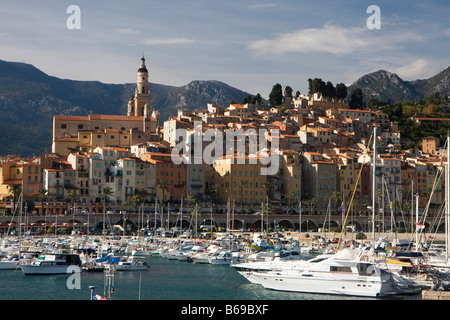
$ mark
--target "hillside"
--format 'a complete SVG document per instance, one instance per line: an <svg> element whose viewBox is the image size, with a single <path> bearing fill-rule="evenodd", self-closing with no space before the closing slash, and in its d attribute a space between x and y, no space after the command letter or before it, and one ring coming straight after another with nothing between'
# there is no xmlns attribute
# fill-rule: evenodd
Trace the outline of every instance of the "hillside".
<svg viewBox="0 0 450 320"><path fill-rule="evenodd" d="M92 113L99 114L125 114L129 97L134 95L135 83L121 84L106 84L95 81L77 81L56 78L48 75L31 65L23 63L0 61L0 125L1 129L0 142L0 155L14 154L24 156L39 155L51 150L52 128L52 121L53 115L84 115ZM152 106L160 111L162 121L177 113L177 109L183 108L194 109L204 109L207 103L217 103L224 106L231 100L240 101L249 94L218 81L193 81L184 86L176 87L151 83L150 88L152 95Z"/></svg>
<svg viewBox="0 0 450 320"><path fill-rule="evenodd" d="M40 155L47 151L51 151L52 127L52 115L118 114L125 114L129 97L134 95L135 83L115 84L106 84L96 81L77 81L57 78L48 75L29 64L4 61L0 60L0 156L12 154L28 157L34 155ZM160 112L162 122L172 115L176 115L178 109L204 109L207 103L216 103L224 107L232 100L239 102L250 94L218 81L203 81L197 80L180 87L151 83L150 88L152 95L152 106ZM402 100L416 101L438 91L443 96L450 93L450 67L430 78L412 81L404 81L396 74L382 70L362 76L347 88L349 96L356 87L361 88L366 102L372 97L381 100L394 102Z"/></svg>
<svg viewBox="0 0 450 320"><path fill-rule="evenodd" d="M359 88L362 90L364 101L367 102L372 97L378 100L381 100L394 102L402 100L406 100L413 101L421 99L429 95L437 92L442 95L449 94L450 92L450 67L430 78L421 80L405 81L396 74L383 70L381 70L362 76L348 87L349 98L354 88Z"/></svg>

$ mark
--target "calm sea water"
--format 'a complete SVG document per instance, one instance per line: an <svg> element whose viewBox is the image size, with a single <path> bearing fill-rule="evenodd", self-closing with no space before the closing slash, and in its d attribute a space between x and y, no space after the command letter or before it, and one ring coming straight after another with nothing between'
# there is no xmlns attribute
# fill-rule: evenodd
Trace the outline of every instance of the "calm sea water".
<svg viewBox="0 0 450 320"><path fill-rule="evenodd" d="M180 261L169 260L159 257L146 257L149 267L146 271L120 272L116 271L114 279L114 292L111 300L256 300L260 301L272 300L372 300L365 298L326 295L317 295L274 291L265 289L258 285L252 284L230 267L221 265L197 264ZM81 273L81 289L68 289L67 282L69 275L53 275L25 276L20 269L16 270L0 270L0 300L90 300L90 286L97 286L96 293L103 296L105 285L105 274L101 272L89 273ZM400 299L415 299L409 296Z"/></svg>

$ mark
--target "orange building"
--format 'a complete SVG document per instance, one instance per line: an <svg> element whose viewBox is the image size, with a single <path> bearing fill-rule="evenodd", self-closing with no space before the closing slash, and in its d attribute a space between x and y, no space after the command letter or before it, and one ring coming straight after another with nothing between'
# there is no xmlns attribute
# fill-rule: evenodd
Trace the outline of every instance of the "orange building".
<svg viewBox="0 0 450 320"><path fill-rule="evenodd" d="M0 169L0 198L12 197L10 190L10 186L17 184L21 185L23 188L23 195L24 199L29 198L35 198L41 185L41 170L39 164L32 162L25 161L21 159L19 160L15 160L1 164Z"/></svg>
<svg viewBox="0 0 450 320"><path fill-rule="evenodd" d="M187 182L187 165L183 163L178 165L173 162L171 158L171 154L151 152L152 153L146 153L142 156L142 160L155 164L156 196L158 201L173 201L180 202L183 194L186 198Z"/></svg>

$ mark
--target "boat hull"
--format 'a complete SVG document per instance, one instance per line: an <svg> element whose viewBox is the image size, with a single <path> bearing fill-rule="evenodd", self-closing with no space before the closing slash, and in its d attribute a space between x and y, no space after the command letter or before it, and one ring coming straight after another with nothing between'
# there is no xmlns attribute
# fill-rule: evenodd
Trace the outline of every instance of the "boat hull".
<svg viewBox="0 0 450 320"><path fill-rule="evenodd" d="M366 280L363 276L360 280L352 279L320 278L313 276L309 273L302 276L301 274L283 274L276 272L253 272L239 271L240 274L247 278L250 282L262 285L264 288L274 290L318 294L330 294L369 297L380 297L392 294L395 291L389 281L380 281Z"/></svg>
<svg viewBox="0 0 450 320"><path fill-rule="evenodd" d="M42 275L63 274L69 274L73 273L74 267L79 267L81 272L81 270L80 266L76 265L72 265L68 266L69 265L55 266L56 265L48 266L43 266L28 264L30 265L20 265L20 267L25 275Z"/></svg>
<svg viewBox="0 0 450 320"><path fill-rule="evenodd" d="M0 270L14 270L18 268L19 267L19 263L16 261L4 261L0 262Z"/></svg>
<svg viewBox="0 0 450 320"><path fill-rule="evenodd" d="M122 265L117 265L116 267L115 265L115 270L120 271L140 271L147 270L148 266L140 266Z"/></svg>
<svg viewBox="0 0 450 320"><path fill-rule="evenodd" d="M232 261L231 260L231 259L212 258L211 258L208 260L209 264L218 265L230 265Z"/></svg>

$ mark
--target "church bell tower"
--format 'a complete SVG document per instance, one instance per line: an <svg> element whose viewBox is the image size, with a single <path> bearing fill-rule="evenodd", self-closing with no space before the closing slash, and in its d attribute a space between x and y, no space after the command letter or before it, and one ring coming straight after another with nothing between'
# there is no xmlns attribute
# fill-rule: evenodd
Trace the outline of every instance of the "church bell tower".
<svg viewBox="0 0 450 320"><path fill-rule="evenodd" d="M148 70L147 70L144 57L142 56L140 66L137 72L137 79L135 93L135 97L130 99L128 106L128 116L139 116L150 117L151 113L151 96L149 87L148 74Z"/></svg>

